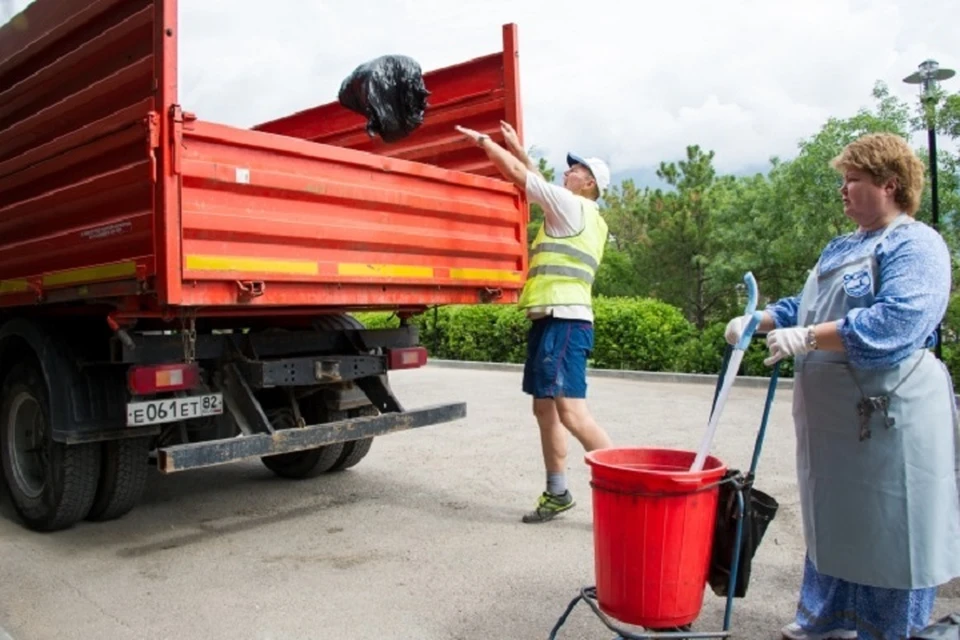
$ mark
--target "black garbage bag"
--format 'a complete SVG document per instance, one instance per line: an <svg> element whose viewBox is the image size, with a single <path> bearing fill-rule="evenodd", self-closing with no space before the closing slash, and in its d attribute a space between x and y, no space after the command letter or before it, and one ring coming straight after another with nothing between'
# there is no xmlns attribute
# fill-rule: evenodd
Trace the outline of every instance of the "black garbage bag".
<svg viewBox="0 0 960 640"><path fill-rule="evenodd" d="M738 470L729 469L720 488L710 568L708 574L708 581L715 595L727 597L733 554L736 542L736 531L738 518L737 481L742 479ZM779 506L776 500L747 483L743 490L745 509L745 516L740 547L740 556L734 597L741 598L745 597L750 579L752 560L763 538L767 528L775 516Z"/></svg>
<svg viewBox="0 0 960 640"><path fill-rule="evenodd" d="M960 613L953 613L942 618L914 635L909 636L909 640L960 640Z"/></svg>
<svg viewBox="0 0 960 640"><path fill-rule="evenodd" d="M406 137L422 124L430 92L426 89L419 64L409 57L397 55L385 55L360 65L342 82L339 94L339 103L346 108L365 117L367 121L366 131L370 137L380 136L385 142L392 142Z"/></svg>

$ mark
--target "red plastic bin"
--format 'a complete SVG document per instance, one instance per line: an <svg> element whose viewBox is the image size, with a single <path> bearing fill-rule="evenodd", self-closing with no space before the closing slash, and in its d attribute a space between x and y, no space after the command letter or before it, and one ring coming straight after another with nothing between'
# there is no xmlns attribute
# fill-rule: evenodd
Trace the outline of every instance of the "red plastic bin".
<svg viewBox="0 0 960 640"><path fill-rule="evenodd" d="M702 607L713 540L720 481L727 467L717 458L708 455L702 472L688 472L696 453L681 450L640 448L615 448L589 452L585 459L592 473L596 588L598 605L603 612L625 623L655 629L690 624L698 617Z"/></svg>

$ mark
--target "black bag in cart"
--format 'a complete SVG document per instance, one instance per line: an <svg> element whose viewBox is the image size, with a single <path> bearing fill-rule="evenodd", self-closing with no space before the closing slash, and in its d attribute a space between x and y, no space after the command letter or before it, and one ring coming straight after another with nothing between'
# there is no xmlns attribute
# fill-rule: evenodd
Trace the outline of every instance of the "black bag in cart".
<svg viewBox="0 0 960 640"><path fill-rule="evenodd" d="M739 512L737 497L737 483L744 481L738 470L732 469L727 472L720 487L712 555L708 576L708 581L715 595L727 597L733 554L736 543L736 531ZM743 487L745 512L740 549L740 555L734 597L741 598L745 597L750 579L752 560L770 523L775 517L779 504L774 498L754 488L752 482Z"/></svg>
<svg viewBox="0 0 960 640"><path fill-rule="evenodd" d="M370 137L380 136L385 142L392 142L406 137L422 124L429 94L424 83L420 65L409 57L397 55L387 55L375 59L357 67L342 83L339 93L339 103L344 107L367 118L366 130Z"/></svg>

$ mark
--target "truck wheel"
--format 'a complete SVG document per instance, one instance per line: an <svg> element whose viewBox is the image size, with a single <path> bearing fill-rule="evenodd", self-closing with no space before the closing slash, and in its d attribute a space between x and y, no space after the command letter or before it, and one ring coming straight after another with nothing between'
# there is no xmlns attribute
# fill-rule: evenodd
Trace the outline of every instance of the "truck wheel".
<svg viewBox="0 0 960 640"><path fill-rule="evenodd" d="M369 452L372 446L373 438L369 437L358 440L350 441L343 443L343 452L333 466L330 471L340 471L348 469L359 463ZM378 415L377 409L372 406L367 406L350 410L349 417L373 416Z"/></svg>
<svg viewBox="0 0 960 640"><path fill-rule="evenodd" d="M4 381L0 406L0 449L4 476L15 510L29 528L39 531L51 531L68 528L85 517L94 501L99 476L100 444L67 445L52 441L47 388L36 366L21 363L14 366Z"/></svg>
<svg viewBox="0 0 960 640"><path fill-rule="evenodd" d="M143 493L149 469L148 461L151 442L151 437L111 441L103 443L99 485L96 496L87 518L92 521L106 521L116 519L128 513L139 501Z"/></svg>
<svg viewBox="0 0 960 640"><path fill-rule="evenodd" d="M344 447L342 443L337 443L308 450L262 457L261 460L264 465L280 477L292 479L302 479L316 476L331 470L341 457ZM268 416L274 429L298 428L292 409L284 408L268 412Z"/></svg>

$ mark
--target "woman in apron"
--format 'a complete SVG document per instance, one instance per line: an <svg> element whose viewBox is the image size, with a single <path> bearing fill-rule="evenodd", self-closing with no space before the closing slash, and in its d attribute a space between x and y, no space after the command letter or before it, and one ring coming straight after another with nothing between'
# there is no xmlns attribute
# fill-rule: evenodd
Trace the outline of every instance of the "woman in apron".
<svg viewBox="0 0 960 640"><path fill-rule="evenodd" d="M767 307L760 330L767 332L768 366L784 358L795 358L793 414L797 441L796 458L803 528L807 552L796 619L781 630L789 640L844 638L867 640L900 640L929 624L937 588L960 574L960 501L957 488L958 436L953 388L948 370L929 350L949 301L952 265L947 247L937 231L913 219L921 197L924 167L903 138L889 134L870 134L848 145L832 164L844 176L840 191L845 213L858 227L854 233L835 238L826 246L799 296L782 299ZM734 318L727 326L727 341L736 342L747 318Z"/></svg>

